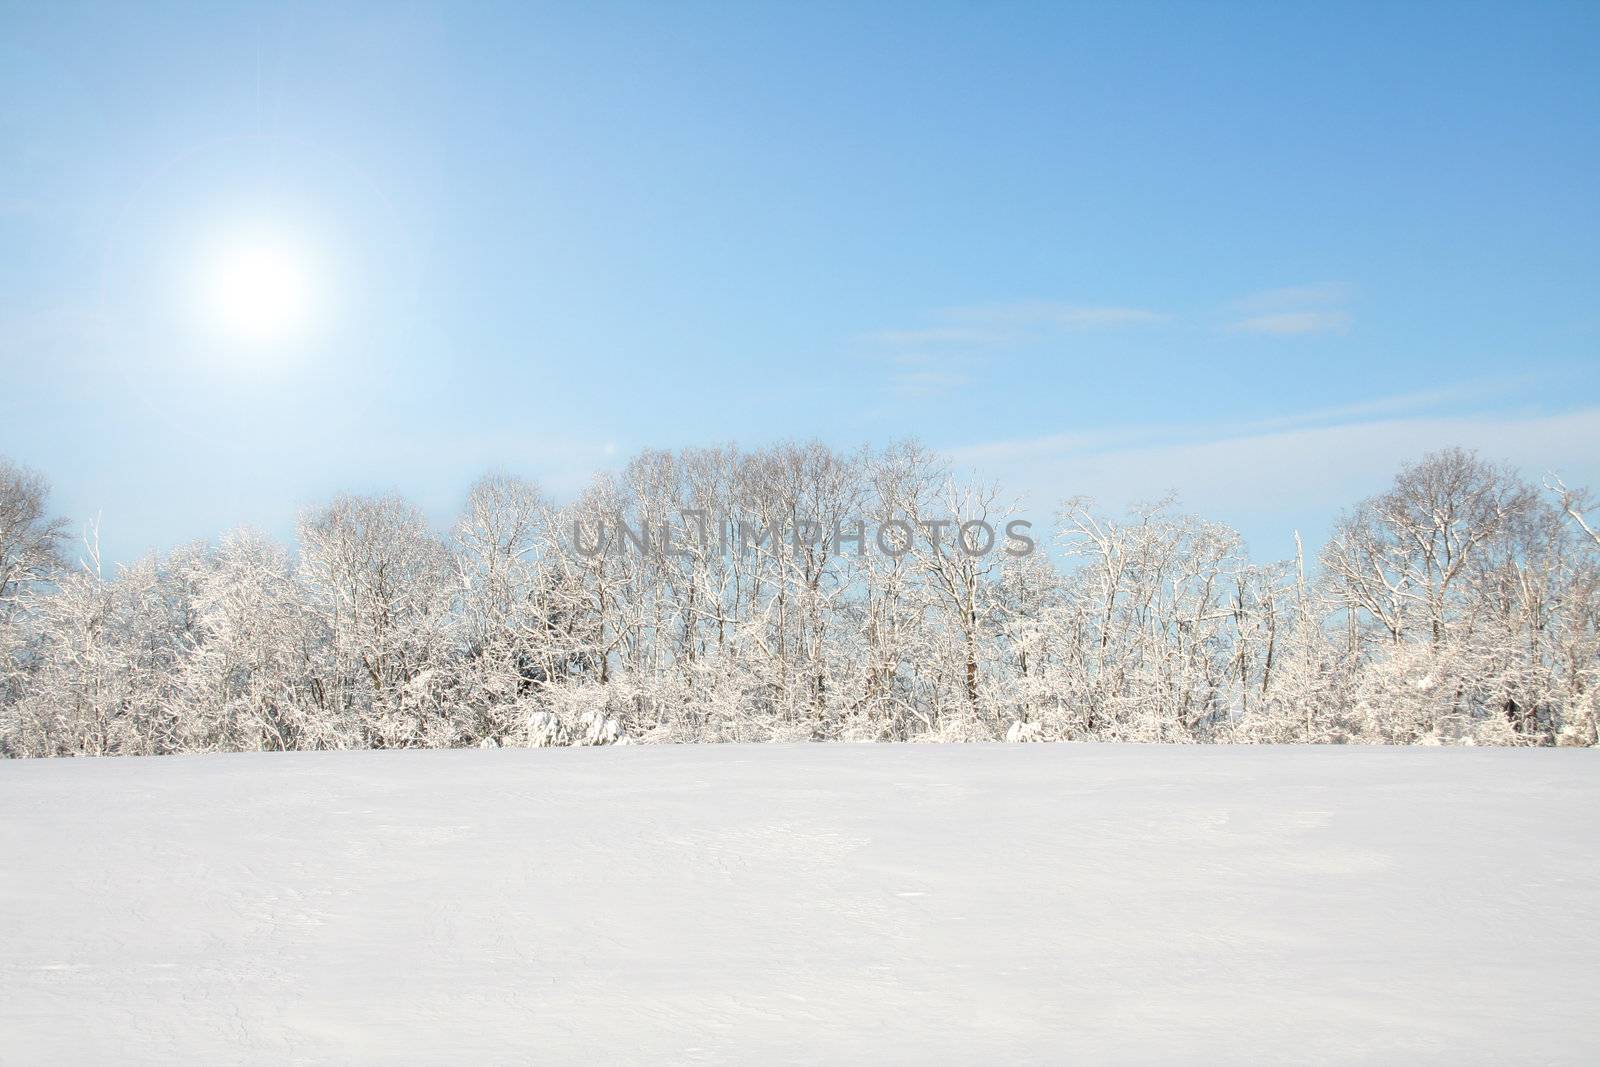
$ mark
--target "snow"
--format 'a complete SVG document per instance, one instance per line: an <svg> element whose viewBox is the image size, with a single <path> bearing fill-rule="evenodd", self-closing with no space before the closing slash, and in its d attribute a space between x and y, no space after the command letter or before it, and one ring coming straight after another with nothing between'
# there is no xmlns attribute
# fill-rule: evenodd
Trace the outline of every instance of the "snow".
<svg viewBox="0 0 1600 1067"><path fill-rule="evenodd" d="M544 1061L729 1063L1146 1061L1597 1062L1600 1030L1589 1000L1600 972L1600 836L1594 833L1600 755L1590 750L1088 746L704 746L321 753L4 762L0 783L0 1059L18 1062Z"/></svg>

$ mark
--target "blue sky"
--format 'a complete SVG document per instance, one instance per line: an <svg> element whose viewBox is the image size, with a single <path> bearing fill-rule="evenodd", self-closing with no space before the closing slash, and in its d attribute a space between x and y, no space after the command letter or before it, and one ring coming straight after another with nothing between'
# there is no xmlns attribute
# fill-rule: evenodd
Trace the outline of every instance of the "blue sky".
<svg viewBox="0 0 1600 1067"><path fill-rule="evenodd" d="M867 5L50 5L0 4L0 452L48 474L58 507L80 522L99 515L107 555L121 560L247 522L286 535L298 509L340 490L400 489L443 522L485 467L529 474L564 495L638 448L817 437L843 447L913 435L1012 485L1041 519L1064 497L1087 492L1114 506L1176 488L1190 508L1240 526L1261 556L1287 553L1296 526L1315 541L1338 509L1383 486L1401 461L1452 443L1575 482L1600 482L1600 196L1600 5L989 4ZM314 281L311 325L282 344L249 343L204 329L197 308L210 248L247 232L289 243Z"/></svg>

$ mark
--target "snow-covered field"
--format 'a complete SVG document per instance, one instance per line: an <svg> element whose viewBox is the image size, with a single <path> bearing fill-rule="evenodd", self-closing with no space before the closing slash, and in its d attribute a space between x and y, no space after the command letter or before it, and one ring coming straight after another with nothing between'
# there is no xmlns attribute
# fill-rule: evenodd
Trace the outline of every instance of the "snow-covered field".
<svg viewBox="0 0 1600 1067"><path fill-rule="evenodd" d="M811 745L302 754L0 763L0 1060L7 1062L760 1062L1431 1061L1600 1062L1600 1026L1591 1001L1600 971L1600 755L1593 751L1341 748Z"/></svg>

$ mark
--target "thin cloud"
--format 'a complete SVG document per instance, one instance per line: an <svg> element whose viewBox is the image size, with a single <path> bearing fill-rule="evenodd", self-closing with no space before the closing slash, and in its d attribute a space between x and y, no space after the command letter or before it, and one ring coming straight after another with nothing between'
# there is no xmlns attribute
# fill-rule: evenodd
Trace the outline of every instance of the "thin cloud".
<svg viewBox="0 0 1600 1067"><path fill-rule="evenodd" d="M872 356L889 361L899 369L888 379L888 389L897 400L922 400L971 384L972 378L967 369L992 363L998 354L1072 332L1121 328L1161 321L1165 316L1149 309L1117 305L1091 305L1052 301L1014 301L994 304L944 308L931 314L934 321L919 327L878 330L861 336Z"/></svg>
<svg viewBox="0 0 1600 1067"><path fill-rule="evenodd" d="M901 399L925 399L970 384L970 377L960 372L937 370L921 370L901 373L894 376L892 383L895 395Z"/></svg>
<svg viewBox="0 0 1600 1067"><path fill-rule="evenodd" d="M1272 430L1311 425L1324 422L1348 421L1377 416L1409 414L1498 397L1503 398L1511 392L1527 386L1532 379L1505 378L1496 380L1460 384L1442 388L1381 397L1349 404L1333 406L1256 421L1246 425L1246 429Z"/></svg>
<svg viewBox="0 0 1600 1067"><path fill-rule="evenodd" d="M1067 498L1083 494L1114 510L1176 490L1185 509L1222 519L1297 512L1325 517L1386 485L1402 464L1449 444L1478 450L1488 459L1510 463L1533 475L1560 467L1573 485L1600 481L1600 466L1592 461L1574 463L1573 457L1600 455L1600 408L1590 407L1558 413L1413 414L1280 429L1229 426L1153 427L1110 433L1066 434L988 442L946 452L960 467L975 467L1026 497L1031 506L1046 513ZM1287 546L1290 530L1283 529L1280 541Z"/></svg>
<svg viewBox="0 0 1600 1067"><path fill-rule="evenodd" d="M876 331L865 336L871 342L893 347L935 345L985 345L999 343L1010 339L1010 335L1004 331L974 327L945 326L919 329Z"/></svg>
<svg viewBox="0 0 1600 1067"><path fill-rule="evenodd" d="M1307 311L1285 312L1253 316L1234 322L1232 329L1237 332L1279 336L1299 336L1345 332L1350 328L1351 318L1345 311L1333 310L1329 311Z"/></svg>
<svg viewBox="0 0 1600 1067"><path fill-rule="evenodd" d="M1131 306L1111 305L1085 305L1051 301L1017 301L947 309L943 314L955 320L986 323L1021 331L1057 329L1092 329L1145 324L1161 321L1165 316L1153 310Z"/></svg>
<svg viewBox="0 0 1600 1067"><path fill-rule="evenodd" d="M1307 336L1346 332L1353 322L1343 305L1350 299L1349 287L1341 283L1326 284L1284 287L1254 293L1233 302L1232 309L1238 317L1228 326L1231 332L1283 337Z"/></svg>
<svg viewBox="0 0 1600 1067"><path fill-rule="evenodd" d="M938 310L930 316L934 321L924 326L877 330L861 336L869 345L886 348L933 347L944 349L1017 345L1037 341L1059 333L1135 326L1163 321L1167 316L1149 309L1122 305L1093 305L1051 301L1015 301L990 304L953 307Z"/></svg>
<svg viewBox="0 0 1600 1067"><path fill-rule="evenodd" d="M1265 313L1346 304L1351 297L1350 287L1342 283L1324 283L1326 284L1283 287L1257 292L1234 302L1234 308L1243 313Z"/></svg>
<svg viewBox="0 0 1600 1067"><path fill-rule="evenodd" d="M1224 427L1205 422L1143 423L1085 432L1044 435L1030 438L1003 440L964 447L961 455L972 461L988 460L1003 463L1044 460L1068 454L1111 450L1137 446L1181 447L1224 438L1266 436L1281 432L1339 425L1362 425L1403 416L1423 418L1466 417L1462 406L1493 397L1502 399L1530 385L1534 379L1503 378L1457 384L1436 389L1381 396L1359 401L1241 422L1232 420ZM1453 407L1458 410L1447 417L1444 409Z"/></svg>

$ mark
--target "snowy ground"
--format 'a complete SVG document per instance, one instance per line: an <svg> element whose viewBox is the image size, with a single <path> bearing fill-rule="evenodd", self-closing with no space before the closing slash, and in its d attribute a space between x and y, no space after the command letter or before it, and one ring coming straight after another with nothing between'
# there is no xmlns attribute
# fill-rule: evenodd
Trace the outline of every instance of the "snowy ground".
<svg viewBox="0 0 1600 1067"><path fill-rule="evenodd" d="M1191 1060L1600 1062L1600 1025L1591 1003L1600 968L1600 752L1192 747L814 745L264 755L0 763L0 1060L7 1062L474 1062L1019 1062Z"/></svg>

